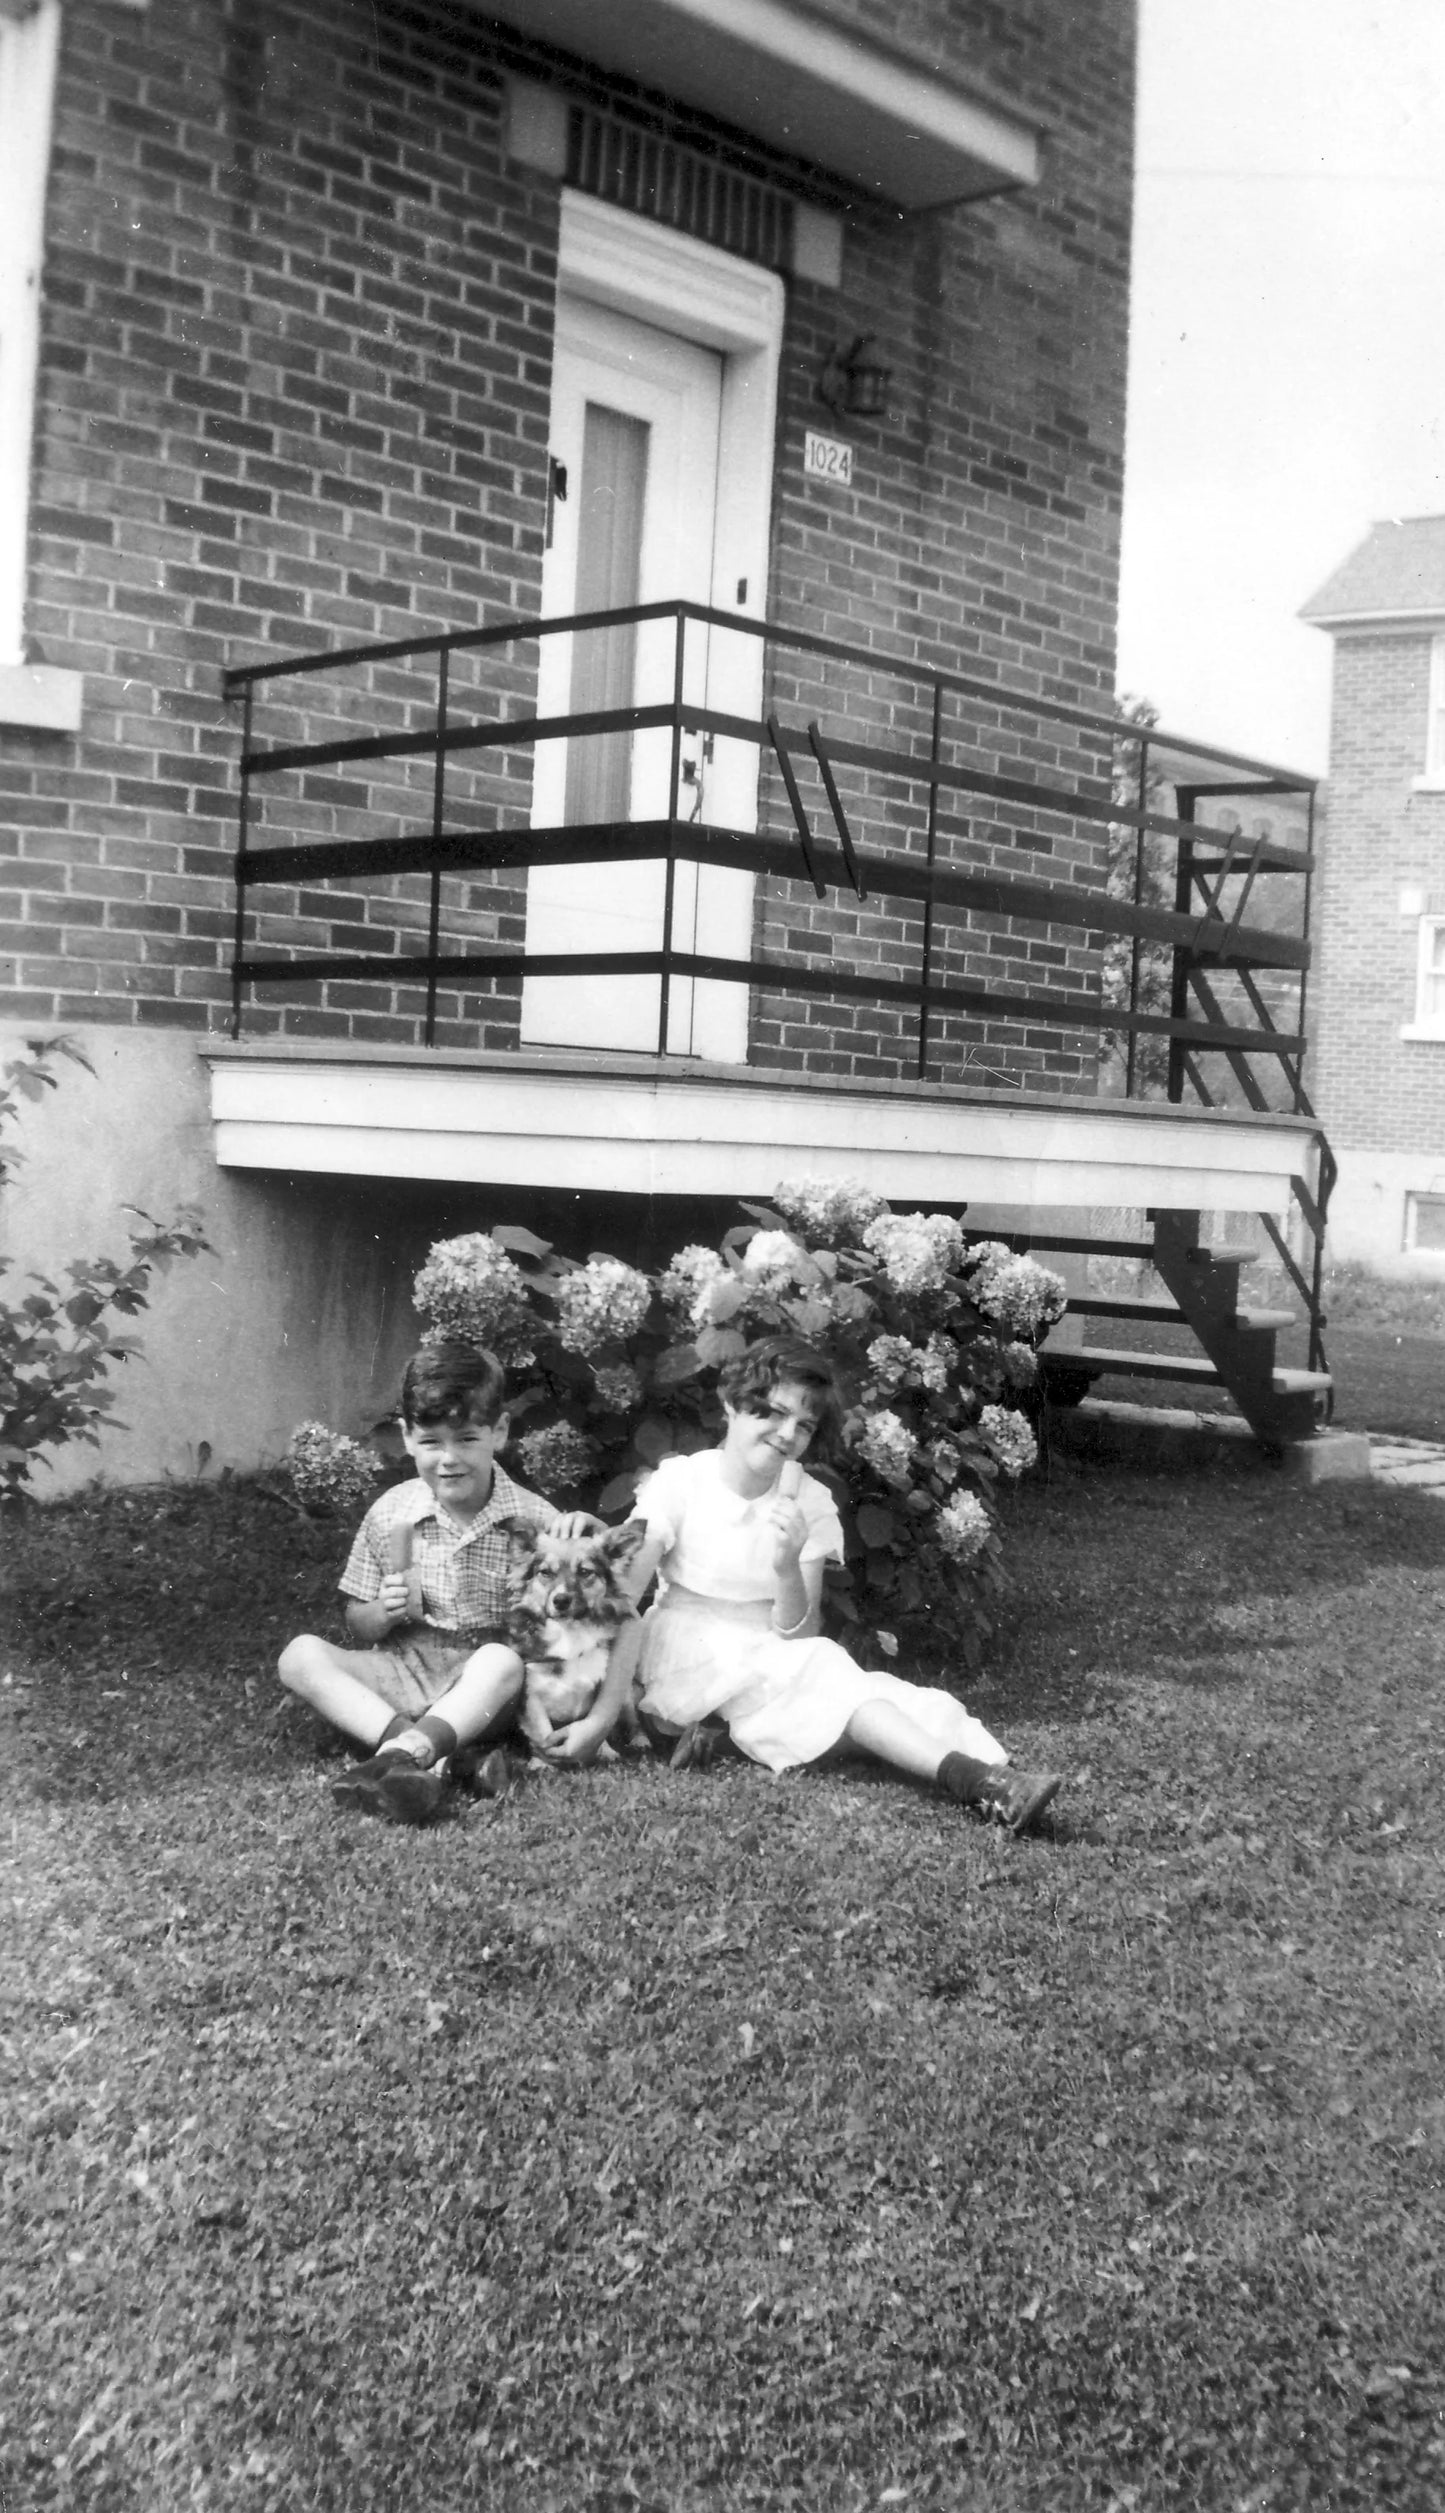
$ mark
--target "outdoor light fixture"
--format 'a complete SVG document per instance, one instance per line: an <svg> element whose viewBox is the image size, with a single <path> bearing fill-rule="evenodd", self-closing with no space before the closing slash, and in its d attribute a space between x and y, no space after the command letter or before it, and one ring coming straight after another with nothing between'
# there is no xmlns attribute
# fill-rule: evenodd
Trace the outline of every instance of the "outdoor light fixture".
<svg viewBox="0 0 1445 2513"><path fill-rule="evenodd" d="M837 346L831 349L820 372L816 388L819 399L837 416L873 418L886 417L893 372L872 353L876 345L873 335L859 335L845 348Z"/></svg>

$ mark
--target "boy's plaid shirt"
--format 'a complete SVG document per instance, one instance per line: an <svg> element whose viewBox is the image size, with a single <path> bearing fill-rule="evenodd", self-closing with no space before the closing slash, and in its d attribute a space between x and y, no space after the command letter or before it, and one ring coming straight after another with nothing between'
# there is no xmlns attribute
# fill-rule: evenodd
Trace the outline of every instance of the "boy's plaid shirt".
<svg viewBox="0 0 1445 2513"><path fill-rule="evenodd" d="M491 1496L476 1518L465 1525L446 1516L420 1477L388 1490L371 1506L356 1535L339 1584L342 1594L366 1603L377 1599L389 1565L388 1537L400 1523L413 1526L412 1564L421 1574L426 1626L465 1637L489 1635L505 1624L521 1581L514 1545L501 1524L512 1517L548 1529L560 1515L551 1503L517 1484L495 1463Z"/></svg>

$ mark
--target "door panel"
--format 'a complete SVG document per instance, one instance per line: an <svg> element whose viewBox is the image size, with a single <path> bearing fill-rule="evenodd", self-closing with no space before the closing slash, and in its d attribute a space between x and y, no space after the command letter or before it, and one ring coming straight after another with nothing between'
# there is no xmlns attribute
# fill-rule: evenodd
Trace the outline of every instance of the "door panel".
<svg viewBox="0 0 1445 2513"><path fill-rule="evenodd" d="M567 496L554 501L552 541L544 563L543 613L550 617L675 597L711 602L722 357L621 314L565 295L559 301L550 450L567 472ZM664 729L539 743L534 774L533 826L548 827L662 818L671 806L671 731ZM587 952L661 947L666 867L656 862L534 868L529 881L527 942L530 952ZM676 666L676 624L664 622L541 640L539 714L671 702ZM655 1051L659 1044L660 982L652 977L525 980L521 1036L529 1041ZM673 944L748 957L753 887L749 876L680 864L674 870ZM668 1050L736 1061L746 1056L747 990L674 979L669 994ZM691 626L684 649L685 691L701 701L708 689L708 633ZM682 793L701 807L702 785L695 780Z"/></svg>

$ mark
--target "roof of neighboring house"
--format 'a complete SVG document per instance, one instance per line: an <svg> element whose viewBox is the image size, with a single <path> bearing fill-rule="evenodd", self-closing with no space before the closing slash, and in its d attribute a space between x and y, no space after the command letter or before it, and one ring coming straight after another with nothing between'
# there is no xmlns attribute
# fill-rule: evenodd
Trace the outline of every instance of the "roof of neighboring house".
<svg viewBox="0 0 1445 2513"><path fill-rule="evenodd" d="M1301 608L1301 619L1325 627L1372 620L1398 620L1416 617L1445 617L1445 514L1379 521L1343 564Z"/></svg>

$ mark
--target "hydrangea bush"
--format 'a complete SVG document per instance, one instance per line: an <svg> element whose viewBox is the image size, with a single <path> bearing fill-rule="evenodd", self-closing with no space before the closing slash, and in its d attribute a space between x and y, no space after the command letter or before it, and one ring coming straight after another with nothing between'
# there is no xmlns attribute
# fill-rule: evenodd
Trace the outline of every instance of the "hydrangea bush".
<svg viewBox="0 0 1445 2513"><path fill-rule="evenodd" d="M624 1516L644 1475L666 1454L714 1444L723 1426L716 1373L753 1339L798 1332L832 1356L845 1402L843 1437L834 1458L808 1461L836 1491L848 1556L824 1587L829 1625L861 1652L905 1653L914 1663L976 1665L989 1625L987 1598L1002 1576L994 1495L1000 1479L1017 1478L1037 1456L1026 1406L1036 1377L1035 1346L1066 1305L1060 1278L998 1242L968 1243L961 1223L945 1215L897 1214L861 1183L807 1179L785 1182L716 1248L688 1244L653 1274L600 1254L578 1263L528 1231L502 1226L435 1244L413 1288L428 1340L460 1334L496 1349L511 1373L514 1471L558 1502Z"/></svg>
<svg viewBox="0 0 1445 2513"><path fill-rule="evenodd" d="M352 1438L333 1432L318 1420L299 1424L291 1435L286 1454L286 1467L295 1497L305 1510L315 1512L354 1512L371 1499L383 1463L377 1452Z"/></svg>

